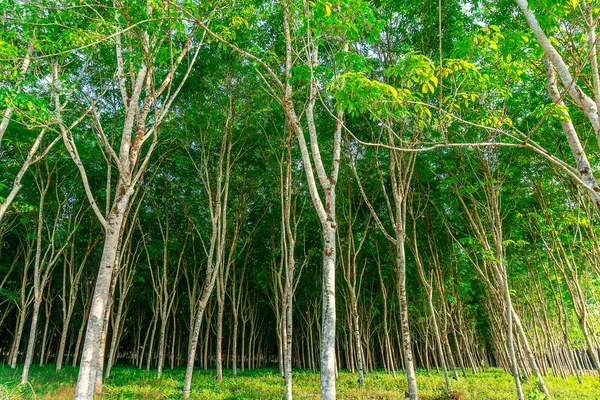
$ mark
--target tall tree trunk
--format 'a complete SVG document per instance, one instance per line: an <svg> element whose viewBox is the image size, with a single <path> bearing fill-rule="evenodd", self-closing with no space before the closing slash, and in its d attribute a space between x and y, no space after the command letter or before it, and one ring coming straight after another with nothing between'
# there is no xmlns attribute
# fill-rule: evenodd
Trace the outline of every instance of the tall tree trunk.
<svg viewBox="0 0 600 400"><path fill-rule="evenodd" d="M36 179L39 190L40 196L37 219L37 227L36 248L34 266L34 297L32 318L29 337L24 365L21 377L21 383L26 383L28 380L29 369L33 359L34 349L36 338L39 313L41 302L43 299L43 284L41 281L42 267L42 237L44 221L44 207L46 194L50 184L51 175L49 173L44 183L39 184ZM28 277L24 276L25 280Z"/></svg>
<svg viewBox="0 0 600 400"><path fill-rule="evenodd" d="M428 303L433 323L437 349L445 380L447 391L451 390L451 385L448 373L440 332L437 321L437 318L435 314L435 309L433 303L433 290L432 286L428 286Z"/></svg>
<svg viewBox="0 0 600 400"><path fill-rule="evenodd" d="M183 393L183 398L189 398L191 390L191 384L193 371L196 352L202 319L210 293L209 292L206 296L206 301L201 300L197 308L197 312L194 325L193 326L194 328L191 334L192 338L188 352L188 358L186 368L186 373L184 382Z"/></svg>
<svg viewBox="0 0 600 400"><path fill-rule="evenodd" d="M406 290L406 269L405 248L404 244L405 240L405 234L403 229L397 229L396 240L396 263L398 276L397 279L397 289L399 298L400 316L402 339L402 346L404 357L404 364L407 376L408 390L408 398L411 400L418 400L418 391L414 366L408 319L408 304ZM401 223L403 217L398 215L396 221L397 225Z"/></svg>
<svg viewBox="0 0 600 400"><path fill-rule="evenodd" d="M42 337L42 345L40 353L40 366L43 366L45 362L47 354L46 355L47 337L50 319L50 314L52 306L52 299L48 298L45 304L45 320L44 329Z"/></svg>
<svg viewBox="0 0 600 400"><path fill-rule="evenodd" d="M232 374L234 378L237 377L237 352L238 330L238 316L236 312L233 316L232 340Z"/></svg>
<svg viewBox="0 0 600 400"><path fill-rule="evenodd" d="M114 266L114 270L110 285L108 303L106 308L103 322L99 348L98 351L98 356L96 362L96 375L94 385L94 392L97 394L101 394L103 390L103 377L106 354L106 345L108 336L109 324L109 320L111 315L114 302L114 291L118 274L118 257L117 255L116 265ZM113 336L117 333L113 330L112 334Z"/></svg>
<svg viewBox="0 0 600 400"><path fill-rule="evenodd" d="M509 351L511 370L514 378L518 399L523 400L524 398L520 378L518 363L515 350L515 345L513 335L513 322L512 301L510 296L510 292L506 276L499 281L503 283L503 291L506 308L507 332L507 340Z"/></svg>
<svg viewBox="0 0 600 400"><path fill-rule="evenodd" d="M102 333L112 277L117 260L121 229L124 221L124 209L107 218L104 246L88 318L84 344L75 396L79 400L85 400L92 399L97 372L97 361L100 356L99 352L102 338ZM127 201L122 203L126 205Z"/></svg>
<svg viewBox="0 0 600 400"><path fill-rule="evenodd" d="M222 345L224 304L224 293L220 292L224 289L221 284L217 284L217 309L216 342L216 375L215 379L220 382L222 379Z"/></svg>
<svg viewBox="0 0 600 400"><path fill-rule="evenodd" d="M163 370L165 359L165 351L166 351L165 347L166 333L168 316L161 312L161 321L159 333L158 359L158 365L157 378L161 378Z"/></svg>
<svg viewBox="0 0 600 400"><path fill-rule="evenodd" d="M322 304L323 309L322 316L321 341L321 398L324 400L332 400L336 398L336 386L335 382L336 378L335 351L336 318L335 299L335 278L336 256L336 236L335 229L327 221L322 225L324 245L323 263ZM335 208L335 197L332 197L333 203L328 202L329 209Z"/></svg>
<svg viewBox="0 0 600 400"><path fill-rule="evenodd" d="M150 343L147 350L146 369L146 371L149 371L153 360L154 354L154 340L156 332L156 328L158 321L158 312L153 320L153 321L151 333L150 338Z"/></svg>
<svg viewBox="0 0 600 400"><path fill-rule="evenodd" d="M34 301L33 308L31 325L25 360L21 378L21 383L25 383L28 382L28 376L30 367L32 362L37 330L37 324L39 315L40 303L39 301Z"/></svg>
<svg viewBox="0 0 600 400"><path fill-rule="evenodd" d="M543 378L541 374L536 360L522 325L520 317L512 307L512 302L511 304L512 314L515 327L517 331L520 338L521 344L525 353L529 365L536 379L538 387L542 393L543 393L547 396L550 396L549 392L546 386Z"/></svg>

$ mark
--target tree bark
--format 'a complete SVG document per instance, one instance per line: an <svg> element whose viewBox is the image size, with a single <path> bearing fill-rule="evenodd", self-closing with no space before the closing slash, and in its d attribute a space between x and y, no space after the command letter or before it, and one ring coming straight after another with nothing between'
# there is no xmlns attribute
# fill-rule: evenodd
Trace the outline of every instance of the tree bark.
<svg viewBox="0 0 600 400"><path fill-rule="evenodd" d="M76 400L85 400L92 399L97 372L97 361L100 356L99 352L101 343L104 320L109 294L113 271L117 260L121 229L124 221L124 210L116 213L107 219L104 247L88 318L84 344L75 396ZM121 203L126 205L127 201Z"/></svg>

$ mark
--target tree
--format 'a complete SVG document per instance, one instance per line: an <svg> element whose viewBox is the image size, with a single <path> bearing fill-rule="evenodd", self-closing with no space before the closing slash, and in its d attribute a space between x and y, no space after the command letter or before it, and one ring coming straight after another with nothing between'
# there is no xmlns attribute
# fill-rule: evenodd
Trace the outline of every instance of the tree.
<svg viewBox="0 0 600 400"><path fill-rule="evenodd" d="M100 108L100 99L91 99L88 106L81 115L73 118L76 122L91 115L91 121L104 154L107 166L116 165L117 180L111 183L110 166L107 180L106 213L101 211L95 198L88 178L87 169L82 161L80 146L73 131L73 123L69 124L63 111L65 104L61 99L61 88L68 76L59 75L58 62L53 63L53 75L56 85L54 113L66 148L78 169L89 202L104 231L104 246L89 315L77 388L76 398L91 398L97 374L96 360L104 356L100 353L105 317L113 274L118 267L117 263L123 229L127 224L128 214L137 185L143 177L158 141L161 123L186 79L198 53L201 43L192 42L196 31L192 26L189 34L181 33L186 27L183 23L170 23L170 7L156 9L148 2L143 12L132 16L133 5L119 4L105 12L114 20L114 50L116 58L115 70L123 117L120 134L109 138L104 128L103 115L106 111ZM176 76L189 51L195 49L187 67L180 77ZM88 146L92 137L81 134ZM171 40L167 43L160 39L166 34ZM101 94L103 90L101 80L96 88ZM134 61L137 57L144 61L138 64ZM94 54L89 54L90 61L94 59ZM142 21L152 18L152 23ZM130 17L139 20L134 22ZM114 146L118 143L118 151ZM169 53L175 49L176 53Z"/></svg>

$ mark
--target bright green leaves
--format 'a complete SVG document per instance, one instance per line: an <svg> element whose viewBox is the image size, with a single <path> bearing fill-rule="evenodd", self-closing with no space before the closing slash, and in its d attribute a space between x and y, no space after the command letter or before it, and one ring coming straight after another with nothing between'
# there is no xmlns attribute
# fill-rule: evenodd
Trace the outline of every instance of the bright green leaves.
<svg viewBox="0 0 600 400"><path fill-rule="evenodd" d="M423 94L433 93L439 84L438 79L438 71L431 60L423 55L415 52L411 52L400 58L398 63L390 68L386 72L386 76L396 82L396 86L400 86L414 93L415 97L419 97L417 93L419 92Z"/></svg>
<svg viewBox="0 0 600 400"><path fill-rule="evenodd" d="M542 13L548 15L542 15L541 18L544 23L544 25L557 17L561 18L568 17L579 17L581 8L587 6L586 3L591 3L590 1L572 0L561 1L549 0L530 0L529 4L537 13L538 19Z"/></svg>
<svg viewBox="0 0 600 400"><path fill-rule="evenodd" d="M348 72L336 78L328 85L328 89L333 92L338 105L348 112L350 115L355 116L361 114L370 114L371 118L376 119L386 110L393 109L403 99L410 95L410 92L405 90L398 90L392 86L366 77L364 73L360 72Z"/></svg>
<svg viewBox="0 0 600 400"><path fill-rule="evenodd" d="M477 101L481 99L481 93L486 91L488 81L485 76L481 75L473 63L462 59L446 59L444 63L442 74L444 81L444 86L447 88L443 99L443 107L449 112L455 112L463 108L467 108Z"/></svg>
<svg viewBox="0 0 600 400"><path fill-rule="evenodd" d="M500 31L500 28L496 25L490 25L490 26L482 28L480 33L475 37L474 42L476 45L481 44L490 48L494 50L498 50L498 46L499 42L505 38Z"/></svg>
<svg viewBox="0 0 600 400"><path fill-rule="evenodd" d="M444 62L443 77L446 78L454 74L461 72L476 74L478 71L475 65L471 62L467 60L461 59L445 59Z"/></svg>
<svg viewBox="0 0 600 400"><path fill-rule="evenodd" d="M0 54L2 58L11 57L18 57L20 54L21 50L19 47L0 37Z"/></svg>
<svg viewBox="0 0 600 400"><path fill-rule="evenodd" d="M533 116L540 120L545 119L547 116L555 120L560 121L570 120L569 110L566 106L562 104L549 103L545 103L533 109L532 116Z"/></svg>
<svg viewBox="0 0 600 400"><path fill-rule="evenodd" d="M422 100L423 95L434 92L438 85L437 70L431 61L423 55L416 53L409 53L394 66L384 72L390 82L394 82L395 86L368 78L363 72L350 72L340 76L330 83L329 89L335 92L335 97L339 105L352 113L357 111L374 113L373 117L378 114L382 107L389 111L391 106L395 109L404 108L406 111L406 102Z"/></svg>
<svg viewBox="0 0 600 400"><path fill-rule="evenodd" d="M409 53L397 64L385 72L389 82L393 82L393 85L369 78L362 72L348 72L338 77L331 82L327 89L333 92L338 106L343 108L349 115L354 116L361 114L366 115L374 121L397 120L408 117L413 119L420 129L425 129L429 121L433 119L432 111L427 103L427 97L435 92L439 84L437 76L437 70L431 61L426 57L417 53Z"/></svg>
<svg viewBox="0 0 600 400"><path fill-rule="evenodd" d="M433 118L432 109L439 107L438 99L440 68L424 55L416 52L409 52L400 58L396 64L384 71L388 84L369 78L363 73L345 74L337 78L330 84L329 89L335 92L335 97L339 105L351 113L364 113L375 119L389 117L391 113L394 117L416 116L422 129ZM480 74L474 64L462 59L445 60L442 76L448 89L444 93L442 105L446 111L453 112L470 106L480 100L480 92L484 91L488 80Z"/></svg>
<svg viewBox="0 0 600 400"><path fill-rule="evenodd" d="M311 26L318 37L340 37L352 41L362 39L372 42L378 38L380 29L382 28L382 22L377 19L368 2L361 0L336 0L332 1L318 0L309 2L310 12Z"/></svg>
<svg viewBox="0 0 600 400"><path fill-rule="evenodd" d="M214 28L215 32L223 39L230 42L235 40L237 37L237 32L241 29L247 29L249 24L248 20L242 16L238 15L234 15L227 19L227 22L219 25ZM224 48L227 47L220 41L217 43Z"/></svg>
<svg viewBox="0 0 600 400"><path fill-rule="evenodd" d="M505 248L512 247L524 247L530 245L530 243L524 240L520 239L516 240L508 239L502 242L502 244Z"/></svg>

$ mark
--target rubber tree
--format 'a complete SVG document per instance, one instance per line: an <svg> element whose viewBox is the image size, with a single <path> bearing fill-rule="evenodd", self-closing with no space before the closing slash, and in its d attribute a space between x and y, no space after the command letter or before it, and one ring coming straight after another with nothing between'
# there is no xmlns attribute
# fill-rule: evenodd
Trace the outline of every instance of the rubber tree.
<svg viewBox="0 0 600 400"><path fill-rule="evenodd" d="M322 322L321 327L320 385L321 397L328 400L336 398L335 381L337 373L335 351L336 310L335 303L336 228L336 185L338 181L344 113L342 109L324 101L323 78L319 73L322 58L343 59L349 48L350 42L362 39L364 32L375 37L378 25L367 3L360 0L328 2L293 1L289 0L276 5L273 11L282 16L283 21L279 20L284 52L278 56L284 71L279 72L279 67L272 66L263 58L263 54L249 51L234 43L224 34L211 29L196 19L200 26L213 38L259 65L264 74L265 88L272 93L282 107L291 130L295 134L299 147L308 188L313 205L320 222L323 245ZM322 128L323 121L315 112L321 105L330 117L325 119L333 122L333 128ZM343 60L326 74L325 79L339 75L345 68ZM294 83L299 70L305 83L296 87ZM332 46L321 46L326 42L336 44ZM301 100L296 99L295 95L301 95Z"/></svg>
<svg viewBox="0 0 600 400"><path fill-rule="evenodd" d="M199 291L195 289L189 294L196 296L190 297L195 313L190 323L190 336L186 367L186 373L182 392L183 398L190 398L193 372L201 326L206 309L216 283L218 276L226 261L225 254L227 231L229 192L229 188L232 165L232 131L229 127L230 119L225 117L224 131L214 132L207 130L199 134L197 138L192 139L188 149L189 156L201 182L206 195L210 221L210 235L207 246L203 244L206 260L205 279ZM204 241L202 232L192 217L188 216L189 223L200 240ZM215 164L209 161L216 148L219 155Z"/></svg>
<svg viewBox="0 0 600 400"><path fill-rule="evenodd" d="M29 371L34 355L39 314L45 288L52 276L53 270L76 231L77 224L81 221L83 210L81 205L68 221L64 221L62 211L63 206L67 203L68 193L61 193L55 177L59 162L55 159L51 167L49 162L46 158L41 169L39 163L34 176L40 195L38 210L36 236L36 245L33 276L33 306L29 337L21 379L21 383L28 382ZM45 211L46 197L53 181L55 185L55 214L48 228ZM60 232L65 236L62 243L58 242ZM48 231L48 238L43 234ZM65 231L59 232L65 227Z"/></svg>
<svg viewBox="0 0 600 400"><path fill-rule="evenodd" d="M78 99L64 95L64 87L70 78L66 73L59 74L58 60L53 63L55 87L54 116L64 144L79 173L87 198L96 217L103 228L104 244L88 319L75 397L81 399L92 399L98 369L96 361L102 362L101 348L106 310L120 249L122 232L128 221L128 213L135 190L147 169L160 135L160 126L188 76L202 43L196 40L196 26L179 21L177 10L167 3L161 8L155 8L151 1L141 5L143 12L136 13L133 20L131 12L136 5L116 3L111 7L92 10L94 16L100 15L112 21L112 31L100 32L113 39L102 43L114 54L114 79L107 84L117 86L119 95L120 132L105 130L105 115L110 113L100 101L107 88L105 81L98 79L93 70L81 69L80 73L87 74L91 83L75 82L81 85L79 93L84 94L87 88L93 88L91 96ZM108 178L110 189L106 194L107 211L100 210L82 155L87 155L91 142L96 138L108 164L117 170L116 179ZM89 131L74 129L76 124L85 119L93 131L93 140ZM76 57L85 56L90 64L104 60L97 60L98 54L90 51ZM65 105L80 100L75 110L81 110L78 115L73 111L65 112ZM188 68L182 67L185 59Z"/></svg>
<svg viewBox="0 0 600 400"><path fill-rule="evenodd" d="M575 162L577 172L581 178L580 184L587 190L597 211L600 212L600 188L592 166L589 161L583 142L577 131L570 116L569 107L574 106L585 115L594 133L598 147L600 147L600 74L597 45L598 11L591 3L581 4L581 14L577 6L560 8L561 4L549 5L552 10L544 10L542 4L532 8L527 0L515 0L538 44L544 52L543 61L546 77L546 88L558 112L565 137ZM566 48L560 48L559 41L552 41L547 32L561 36L564 29L558 28L562 24L570 25L582 30L582 35L565 38L567 44ZM590 66L583 74L578 71L578 59L571 60L576 65L569 65L567 60L572 58L573 49L586 57L585 62L589 60ZM546 20L548 26L542 27L537 16L538 12L546 13L550 12L553 17ZM563 98L568 95L572 102L567 106ZM591 95L582 89L582 85L590 89ZM558 84L562 86L564 93L559 92Z"/></svg>

